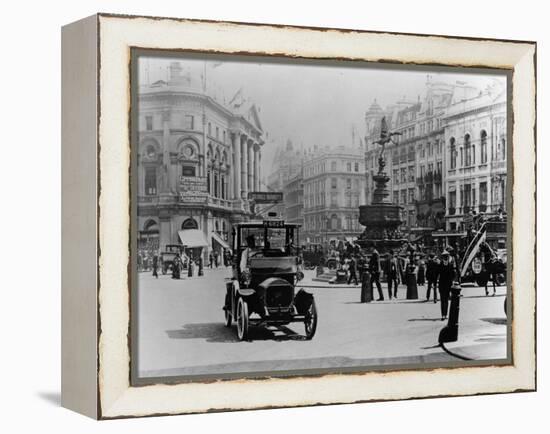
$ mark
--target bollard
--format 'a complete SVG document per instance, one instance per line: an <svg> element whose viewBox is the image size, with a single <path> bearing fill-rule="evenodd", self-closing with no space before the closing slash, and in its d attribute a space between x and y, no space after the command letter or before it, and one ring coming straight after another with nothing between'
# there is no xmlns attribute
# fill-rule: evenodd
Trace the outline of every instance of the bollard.
<svg viewBox="0 0 550 434"><path fill-rule="evenodd" d="M458 325L460 305L460 299L461 287L459 283L454 283L451 288L449 316L448 323L440 332L438 341L440 344L448 342L453 342L457 341L458 337Z"/></svg>
<svg viewBox="0 0 550 434"><path fill-rule="evenodd" d="M418 299L418 292L417 285L416 276L414 272L407 272L406 275L406 287L407 285L406 299Z"/></svg>
<svg viewBox="0 0 550 434"><path fill-rule="evenodd" d="M361 299L361 303L368 303L372 301L373 299L373 289L371 283L371 277L370 272L366 271L362 274Z"/></svg>

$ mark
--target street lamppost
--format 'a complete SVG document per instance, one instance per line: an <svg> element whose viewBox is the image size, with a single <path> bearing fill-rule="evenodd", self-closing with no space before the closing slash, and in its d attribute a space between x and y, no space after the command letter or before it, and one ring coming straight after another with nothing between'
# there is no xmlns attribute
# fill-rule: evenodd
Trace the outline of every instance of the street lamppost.
<svg viewBox="0 0 550 434"><path fill-rule="evenodd" d="M328 239L328 227L329 221L330 221L328 216L325 216L325 247L328 251L328 244L329 246Z"/></svg>

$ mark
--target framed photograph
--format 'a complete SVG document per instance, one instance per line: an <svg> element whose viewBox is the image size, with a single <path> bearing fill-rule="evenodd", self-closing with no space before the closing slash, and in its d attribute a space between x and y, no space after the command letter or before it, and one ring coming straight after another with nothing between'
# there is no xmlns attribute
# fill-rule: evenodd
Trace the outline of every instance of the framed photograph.
<svg viewBox="0 0 550 434"><path fill-rule="evenodd" d="M530 42L252 24L98 14L62 28L63 71L62 405L98 419L527 391L536 390L535 285L536 216L535 211L536 43Z"/></svg>

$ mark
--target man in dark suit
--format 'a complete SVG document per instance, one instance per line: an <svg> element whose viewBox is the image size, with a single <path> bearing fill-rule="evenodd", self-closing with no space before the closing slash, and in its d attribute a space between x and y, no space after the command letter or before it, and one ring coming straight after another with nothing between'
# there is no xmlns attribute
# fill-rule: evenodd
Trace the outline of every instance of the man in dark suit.
<svg viewBox="0 0 550 434"><path fill-rule="evenodd" d="M439 266L439 290L441 302L441 310L442 320L447 319L448 309L448 305L451 287L456 276L456 266L453 259L450 255L448 251L444 251L441 256L441 262Z"/></svg>
<svg viewBox="0 0 550 434"><path fill-rule="evenodd" d="M400 263L393 250L390 250L390 257L388 261L387 268L388 289L389 299L392 300L392 285L393 287L393 297L397 299L397 294L399 281L400 271Z"/></svg>
<svg viewBox="0 0 550 434"><path fill-rule="evenodd" d="M352 255L350 259L348 273L349 271L349 275L347 283L348 285L350 284L353 279L356 285L358 285L357 274L356 275L357 267L355 257Z"/></svg>
<svg viewBox="0 0 550 434"><path fill-rule="evenodd" d="M369 262L369 270L371 274L371 285L376 284L379 296L378 301L383 301L384 299L382 288L380 282L380 275L381 269L379 253L374 248Z"/></svg>
<svg viewBox="0 0 550 434"><path fill-rule="evenodd" d="M427 288L426 297L426 301L429 301L431 292L433 288L434 302L435 303L438 301L437 292L437 282L439 271L439 265L438 261L433 253L431 253L428 258L426 268Z"/></svg>

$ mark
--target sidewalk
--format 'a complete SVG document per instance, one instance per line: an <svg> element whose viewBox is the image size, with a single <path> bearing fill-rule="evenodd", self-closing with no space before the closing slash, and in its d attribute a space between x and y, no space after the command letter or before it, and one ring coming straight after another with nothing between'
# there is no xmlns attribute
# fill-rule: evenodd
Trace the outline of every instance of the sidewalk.
<svg viewBox="0 0 550 434"><path fill-rule="evenodd" d="M462 288L461 304L460 309L458 338L456 342L445 343L442 349L457 359L468 360L501 360L507 358L507 338L509 331L507 326L508 322L504 310L504 301L506 294L506 286L498 287L496 296L485 296L484 288L471 284L465 284ZM355 289L360 292L361 285L333 284L315 280L315 274L311 272L297 285L300 287L325 290ZM421 303L425 300L426 286L418 286L419 299L415 300L408 300L403 298L406 291L404 285L400 285L400 298L378 302L374 301L370 304L390 304ZM385 296L387 291L387 285L383 284L383 289ZM441 328L448 324L446 320L441 322ZM432 306L434 301L428 301L425 306ZM426 316L425 320L434 320Z"/></svg>

